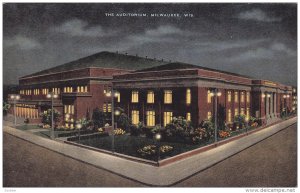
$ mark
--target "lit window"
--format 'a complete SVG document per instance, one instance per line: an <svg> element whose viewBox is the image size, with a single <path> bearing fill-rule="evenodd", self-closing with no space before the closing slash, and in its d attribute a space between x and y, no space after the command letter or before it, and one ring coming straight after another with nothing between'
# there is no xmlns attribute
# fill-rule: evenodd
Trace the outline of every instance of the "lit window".
<svg viewBox="0 0 300 193"><path fill-rule="evenodd" d="M250 92L247 92L246 96L246 100L248 104L250 101Z"/></svg>
<svg viewBox="0 0 300 193"><path fill-rule="evenodd" d="M189 111L186 115L186 119L187 121L191 121L191 113Z"/></svg>
<svg viewBox="0 0 300 193"><path fill-rule="evenodd" d="M241 102L244 103L245 101L245 96L244 92L241 92Z"/></svg>
<svg viewBox="0 0 300 193"><path fill-rule="evenodd" d="M108 108L108 112L111 112L111 103L108 103L107 110Z"/></svg>
<svg viewBox="0 0 300 193"><path fill-rule="evenodd" d="M152 91L148 91L147 96L147 103L154 103L154 92Z"/></svg>
<svg viewBox="0 0 300 193"><path fill-rule="evenodd" d="M138 103L138 95L139 95L138 91L132 91L132 101L131 99L132 103Z"/></svg>
<svg viewBox="0 0 300 193"><path fill-rule="evenodd" d="M235 103L238 103L238 92L234 92L234 99Z"/></svg>
<svg viewBox="0 0 300 193"><path fill-rule="evenodd" d="M74 105L64 105L64 114L70 114L74 115Z"/></svg>
<svg viewBox="0 0 300 193"><path fill-rule="evenodd" d="M171 122L173 116L173 112L164 112L164 126L165 126Z"/></svg>
<svg viewBox="0 0 300 193"><path fill-rule="evenodd" d="M115 92L115 96L117 97L117 102L120 102L120 92Z"/></svg>
<svg viewBox="0 0 300 193"><path fill-rule="evenodd" d="M234 115L237 116L238 116L239 113L237 108L235 108L235 112Z"/></svg>
<svg viewBox="0 0 300 193"><path fill-rule="evenodd" d="M165 90L164 93L164 103L167 104L171 104L172 102L172 91L170 90Z"/></svg>
<svg viewBox="0 0 300 193"><path fill-rule="evenodd" d="M208 113L207 111L207 118L208 120L212 118L212 114L210 110Z"/></svg>
<svg viewBox="0 0 300 193"><path fill-rule="evenodd" d="M186 104L191 104L191 89L187 89L186 92Z"/></svg>
<svg viewBox="0 0 300 193"><path fill-rule="evenodd" d="M107 112L107 106L104 102L103 107L103 112Z"/></svg>
<svg viewBox="0 0 300 193"><path fill-rule="evenodd" d="M241 112L240 113L241 115L245 115L245 111L244 108L241 108Z"/></svg>
<svg viewBox="0 0 300 193"><path fill-rule="evenodd" d="M211 93L209 89L207 92L207 103L211 103Z"/></svg>
<svg viewBox="0 0 300 193"><path fill-rule="evenodd" d="M86 85L84 88L84 92L88 92L88 89Z"/></svg>
<svg viewBox="0 0 300 193"><path fill-rule="evenodd" d="M137 125L139 122L139 111L135 110L134 109L131 113L132 117L132 124Z"/></svg>
<svg viewBox="0 0 300 193"><path fill-rule="evenodd" d="M227 95L228 102L231 102L231 91L229 91L228 90Z"/></svg>
<svg viewBox="0 0 300 193"><path fill-rule="evenodd" d="M228 118L227 119L230 124L232 121L232 116L231 109L228 109Z"/></svg>
<svg viewBox="0 0 300 193"><path fill-rule="evenodd" d="M73 92L73 87L64 87L64 91L65 93L69 93Z"/></svg>
<svg viewBox="0 0 300 193"><path fill-rule="evenodd" d="M246 113L247 118L251 117L250 116L250 110L251 109L247 108Z"/></svg>
<svg viewBox="0 0 300 193"><path fill-rule="evenodd" d="M147 126L155 126L155 111L148 111L146 112L147 120Z"/></svg>

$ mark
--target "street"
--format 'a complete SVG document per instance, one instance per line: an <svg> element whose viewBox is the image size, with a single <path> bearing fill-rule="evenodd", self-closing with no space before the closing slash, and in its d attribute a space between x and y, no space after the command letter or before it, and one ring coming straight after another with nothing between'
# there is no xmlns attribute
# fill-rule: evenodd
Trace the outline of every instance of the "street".
<svg viewBox="0 0 300 193"><path fill-rule="evenodd" d="M175 186L182 187L270 187L276 186L295 187L297 184L297 125L295 124L237 154L207 169L177 183ZM3 187L136 187L144 185L105 170L92 166L38 146L31 143L15 137L7 133L3 133Z"/></svg>

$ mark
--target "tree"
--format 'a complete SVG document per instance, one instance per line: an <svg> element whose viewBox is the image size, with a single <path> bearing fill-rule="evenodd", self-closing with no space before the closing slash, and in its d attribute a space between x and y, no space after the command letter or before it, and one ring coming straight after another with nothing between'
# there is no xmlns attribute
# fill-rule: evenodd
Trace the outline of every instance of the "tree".
<svg viewBox="0 0 300 193"><path fill-rule="evenodd" d="M120 127L127 131L131 130L130 129L131 123L131 121L127 115L122 108L116 108L116 110L120 111L120 115L116 117L118 127Z"/></svg>
<svg viewBox="0 0 300 193"><path fill-rule="evenodd" d="M89 120L85 118L81 118L83 119L78 119L80 120L76 121L77 124L81 124L82 125L82 129L86 129L90 127L92 122Z"/></svg>
<svg viewBox="0 0 300 193"><path fill-rule="evenodd" d="M52 109L48 109L48 110L41 114L42 119L42 123L44 124L48 124L48 125L52 126ZM55 127L57 125L56 122L57 124L60 120L60 116L61 116L59 112L58 111L54 109L53 114L53 119Z"/></svg>
<svg viewBox="0 0 300 193"><path fill-rule="evenodd" d="M96 127L96 129L104 126L106 120L106 116L104 112L102 112L98 107L93 110L92 118L92 122L94 126L95 129Z"/></svg>
<svg viewBox="0 0 300 193"><path fill-rule="evenodd" d="M9 103L5 102L3 102L3 115L6 116L8 112L9 108L10 110L11 105Z"/></svg>

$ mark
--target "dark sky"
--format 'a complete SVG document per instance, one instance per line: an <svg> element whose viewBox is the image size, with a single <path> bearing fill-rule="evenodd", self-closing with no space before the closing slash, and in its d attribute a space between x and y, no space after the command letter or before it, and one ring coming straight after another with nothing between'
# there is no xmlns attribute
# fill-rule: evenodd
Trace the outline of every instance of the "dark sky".
<svg viewBox="0 0 300 193"><path fill-rule="evenodd" d="M21 4L9 3L3 5L3 62L4 84L16 83L19 77L102 51L117 51L135 55L185 62L242 74L262 79L267 79L291 85L297 85L297 4L291 4L158 4L82 4ZM107 17L104 13L146 13L149 17ZM150 13L179 13L181 17L170 18L166 17L150 17ZM183 13L190 13L195 17L184 17Z"/></svg>

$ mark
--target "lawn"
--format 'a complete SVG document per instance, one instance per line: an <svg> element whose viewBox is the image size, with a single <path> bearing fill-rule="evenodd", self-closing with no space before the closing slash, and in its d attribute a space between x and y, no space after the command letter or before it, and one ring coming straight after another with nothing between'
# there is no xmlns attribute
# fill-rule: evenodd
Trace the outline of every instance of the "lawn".
<svg viewBox="0 0 300 193"><path fill-rule="evenodd" d="M137 153L137 150L145 146L150 145L155 145L155 143L154 139L150 139L145 137L141 137L126 135L118 135L120 136L115 136L115 151L118 153L132 156L147 159L156 161L157 160L157 156L148 157L144 157ZM78 143L97 148L106 150L111 151L112 147L112 136L103 136L105 137L95 138L91 138L78 141L75 141ZM168 145L173 147L173 151L167 155L161 155L161 159L165 159L165 158L174 156L179 154L185 152L195 149L208 144L209 143L205 143L197 145L180 143L173 143L161 141L160 145ZM211 143L212 141L208 142Z"/></svg>
<svg viewBox="0 0 300 193"><path fill-rule="evenodd" d="M25 131L27 130L38 129L42 129L37 125L23 125L19 126L16 126L17 129Z"/></svg>

